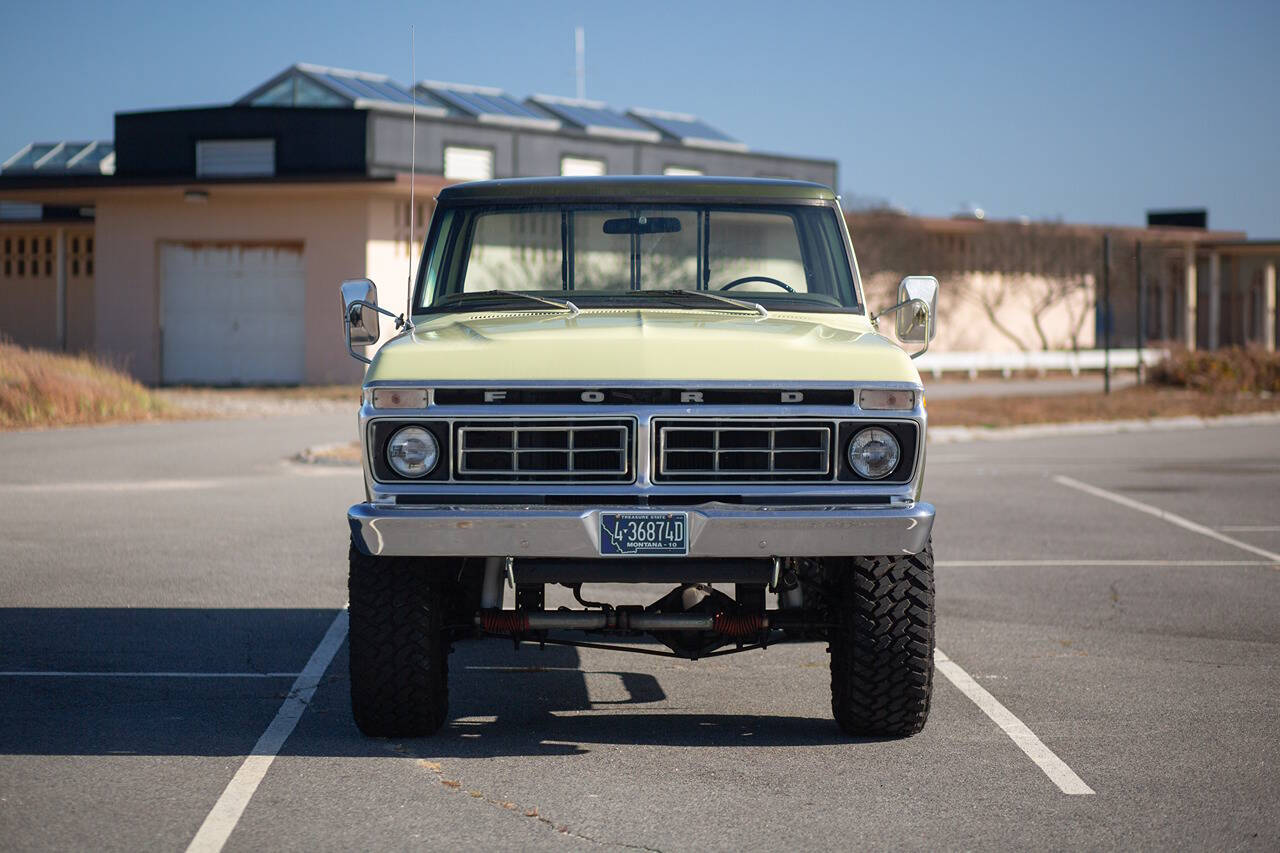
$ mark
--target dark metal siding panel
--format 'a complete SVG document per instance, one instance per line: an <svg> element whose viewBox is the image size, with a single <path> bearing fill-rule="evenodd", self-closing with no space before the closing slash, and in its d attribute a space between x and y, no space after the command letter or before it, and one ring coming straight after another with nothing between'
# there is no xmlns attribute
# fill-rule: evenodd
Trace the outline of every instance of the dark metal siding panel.
<svg viewBox="0 0 1280 853"><path fill-rule="evenodd" d="M494 153L494 178L559 176L561 156L578 156L605 160L608 175L648 174L661 175L665 167L675 165L701 169L705 174L745 177L787 177L812 181L835 188L837 181L836 162L681 146L608 139L576 134L549 132L487 125L465 120L445 120L419 116L417 126L417 169L421 174L443 174L443 151L446 144L493 149ZM370 115L373 143L370 159L371 170L382 172L407 171L409 167L410 116L403 114L372 111Z"/></svg>
<svg viewBox="0 0 1280 853"><path fill-rule="evenodd" d="M700 169L707 175L782 178L811 181L836 189L837 176L836 162L783 157L749 152L734 152L685 146L657 145L642 145L641 150L641 168L644 174L660 175L667 166L677 166Z"/></svg>
<svg viewBox="0 0 1280 853"><path fill-rule="evenodd" d="M195 143L202 139L251 139L270 138L276 140L276 175L366 174L366 112L358 110L245 107L217 108L117 114L115 119L116 175L122 177L195 177Z"/></svg>
<svg viewBox="0 0 1280 853"><path fill-rule="evenodd" d="M513 177L513 131L507 126L425 118L420 115L417 122L416 167L420 174L442 175L444 170L443 155L445 146L450 145L491 149L494 153L494 177ZM408 172L410 165L411 118L409 114L370 111L374 143L370 161L371 170Z"/></svg>
<svg viewBox="0 0 1280 853"><path fill-rule="evenodd" d="M335 174L385 175L410 168L410 116L404 113L352 109L229 107L116 114L117 177L127 178L195 178L195 147L198 139L275 139L277 177ZM443 174L443 147L453 145L488 148L494 152L494 177L558 176L563 155L604 159L608 175L659 174L669 165L703 170L704 174L749 177L788 177L837 186L836 163L829 161L607 139L574 134L544 132L466 121L444 120L419 116L417 130L417 169L423 174Z"/></svg>
<svg viewBox="0 0 1280 853"><path fill-rule="evenodd" d="M606 174L615 175L634 174L634 143L604 141L594 137L521 133L519 141L519 158L521 177L550 176L560 175L562 157L569 156L601 160L605 162Z"/></svg>

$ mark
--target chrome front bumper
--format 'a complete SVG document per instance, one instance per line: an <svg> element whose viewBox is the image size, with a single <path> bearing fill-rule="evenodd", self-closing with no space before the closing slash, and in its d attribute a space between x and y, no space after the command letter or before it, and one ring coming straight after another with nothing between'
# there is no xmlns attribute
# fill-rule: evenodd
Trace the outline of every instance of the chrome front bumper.
<svg viewBox="0 0 1280 853"><path fill-rule="evenodd" d="M403 556L432 556L601 558L599 538L601 512L682 511L689 513L689 557L870 556L919 553L927 544L936 512L932 504L917 502L887 507L845 506L791 508L782 509L726 504L707 504L691 507L642 508L634 506L567 507L521 506L384 507L362 502L349 508L348 517L355 546L370 555Z"/></svg>

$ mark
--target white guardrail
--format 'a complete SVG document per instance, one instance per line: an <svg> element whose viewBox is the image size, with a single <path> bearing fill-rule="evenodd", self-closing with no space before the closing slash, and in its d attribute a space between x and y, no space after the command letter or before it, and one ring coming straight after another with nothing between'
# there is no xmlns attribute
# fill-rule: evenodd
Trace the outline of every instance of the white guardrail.
<svg viewBox="0 0 1280 853"><path fill-rule="evenodd" d="M1102 349L1077 351L987 352L927 352L916 360L916 366L921 373L931 373L935 379L948 372L964 372L975 378L979 373L996 372L1007 378L1015 371L1068 371L1075 377L1082 371L1103 370L1107 362L1106 354ZM1138 366L1139 351L1134 349L1112 349L1110 353L1110 368L1132 370ZM1150 366L1164 358L1168 351L1161 349L1144 349L1140 351L1143 365Z"/></svg>

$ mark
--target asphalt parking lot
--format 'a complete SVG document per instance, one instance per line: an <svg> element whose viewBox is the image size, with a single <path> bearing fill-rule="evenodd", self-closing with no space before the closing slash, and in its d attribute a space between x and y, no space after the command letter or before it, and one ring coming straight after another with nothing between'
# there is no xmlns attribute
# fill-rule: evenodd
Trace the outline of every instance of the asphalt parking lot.
<svg viewBox="0 0 1280 853"><path fill-rule="evenodd" d="M498 640L460 644L451 659L451 721L437 738L399 741L366 740L349 718L344 634L346 507L362 493L356 470L285 462L301 447L351 438L355 413L0 434L0 849L196 849L579 848L606 846L661 850L771 848L1280 848L1280 425L949 444L931 448L925 493L936 505L939 670L931 719L923 734L903 741L857 741L841 736L829 716L827 656L823 644L793 645L694 663L599 651L514 649Z"/></svg>

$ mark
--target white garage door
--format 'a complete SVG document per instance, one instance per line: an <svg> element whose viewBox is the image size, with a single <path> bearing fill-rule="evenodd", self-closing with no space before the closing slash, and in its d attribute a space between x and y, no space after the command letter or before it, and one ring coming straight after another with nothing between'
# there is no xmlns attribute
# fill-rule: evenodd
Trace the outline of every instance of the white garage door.
<svg viewBox="0 0 1280 853"><path fill-rule="evenodd" d="M304 374L304 272L301 248L265 246L196 246L181 244L162 244L160 256L163 317L163 381L167 383L224 384L300 383Z"/></svg>

